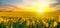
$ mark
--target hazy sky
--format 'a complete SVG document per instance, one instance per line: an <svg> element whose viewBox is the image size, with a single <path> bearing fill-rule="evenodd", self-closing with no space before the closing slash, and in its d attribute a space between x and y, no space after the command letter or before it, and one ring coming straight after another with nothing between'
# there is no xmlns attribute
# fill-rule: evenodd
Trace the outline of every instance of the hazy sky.
<svg viewBox="0 0 60 28"><path fill-rule="evenodd" d="M4 5L13 5L17 6L22 5L31 5L31 4L40 2L42 0L0 0L0 2ZM57 0L50 0L51 3L53 3L57 2Z"/></svg>
<svg viewBox="0 0 60 28"><path fill-rule="evenodd" d="M33 9L40 5L42 1L43 5L44 4L49 2L50 4L53 3L59 3L60 1L60 0L0 0L0 5L10 5L15 6L19 8L30 9L32 8Z"/></svg>
<svg viewBox="0 0 60 28"><path fill-rule="evenodd" d="M44 1L47 2L45 1L52 3L56 3L60 1L56 0L0 0L0 5L10 5L15 6L21 8L30 8L28 9L38 6L37 4L41 4L39 3L43 1L44 3Z"/></svg>

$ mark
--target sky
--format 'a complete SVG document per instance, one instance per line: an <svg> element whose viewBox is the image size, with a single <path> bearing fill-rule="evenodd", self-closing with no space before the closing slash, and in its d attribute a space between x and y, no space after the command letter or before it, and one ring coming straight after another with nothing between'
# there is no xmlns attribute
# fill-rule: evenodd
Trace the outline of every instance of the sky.
<svg viewBox="0 0 60 28"><path fill-rule="evenodd" d="M15 6L19 8L25 8L29 9L37 7L39 5L40 5L41 2L44 4L45 1L47 4L47 2L52 3L59 3L59 1L57 0L0 0L0 5L10 5ZM43 1L43 2L42 2L42 1Z"/></svg>
<svg viewBox="0 0 60 28"><path fill-rule="evenodd" d="M33 3L37 3L43 1L41 0L0 0L0 1L2 4L3 5L13 5L17 6L24 5L32 5ZM57 0L50 0L51 3L53 3L57 2ZM45 1L47 0L43 0Z"/></svg>

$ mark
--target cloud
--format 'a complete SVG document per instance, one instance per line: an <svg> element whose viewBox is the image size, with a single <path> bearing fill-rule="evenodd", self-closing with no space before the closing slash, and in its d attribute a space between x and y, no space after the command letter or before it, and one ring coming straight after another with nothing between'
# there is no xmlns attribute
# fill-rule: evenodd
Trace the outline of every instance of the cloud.
<svg viewBox="0 0 60 28"><path fill-rule="evenodd" d="M26 9L33 9L39 6L42 1L45 2L43 1L47 1L45 0L2 0L3 5L10 5L15 6L19 8ZM56 0L47 0L48 2L52 3L56 3L58 1ZM45 4L45 3L44 2L44 4Z"/></svg>

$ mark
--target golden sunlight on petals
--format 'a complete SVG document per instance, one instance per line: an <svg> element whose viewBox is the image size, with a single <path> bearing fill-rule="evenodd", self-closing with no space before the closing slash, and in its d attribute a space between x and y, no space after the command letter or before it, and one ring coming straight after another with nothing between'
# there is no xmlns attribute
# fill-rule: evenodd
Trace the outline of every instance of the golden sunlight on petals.
<svg viewBox="0 0 60 28"><path fill-rule="evenodd" d="M57 26L57 22L54 22L54 27Z"/></svg>

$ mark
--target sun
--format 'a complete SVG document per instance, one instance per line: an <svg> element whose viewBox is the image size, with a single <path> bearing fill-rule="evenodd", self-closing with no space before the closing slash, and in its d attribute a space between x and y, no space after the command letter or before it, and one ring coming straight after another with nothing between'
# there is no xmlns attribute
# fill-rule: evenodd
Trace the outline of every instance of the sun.
<svg viewBox="0 0 60 28"><path fill-rule="evenodd" d="M39 9L36 11L40 12L44 12L44 10L43 9Z"/></svg>

